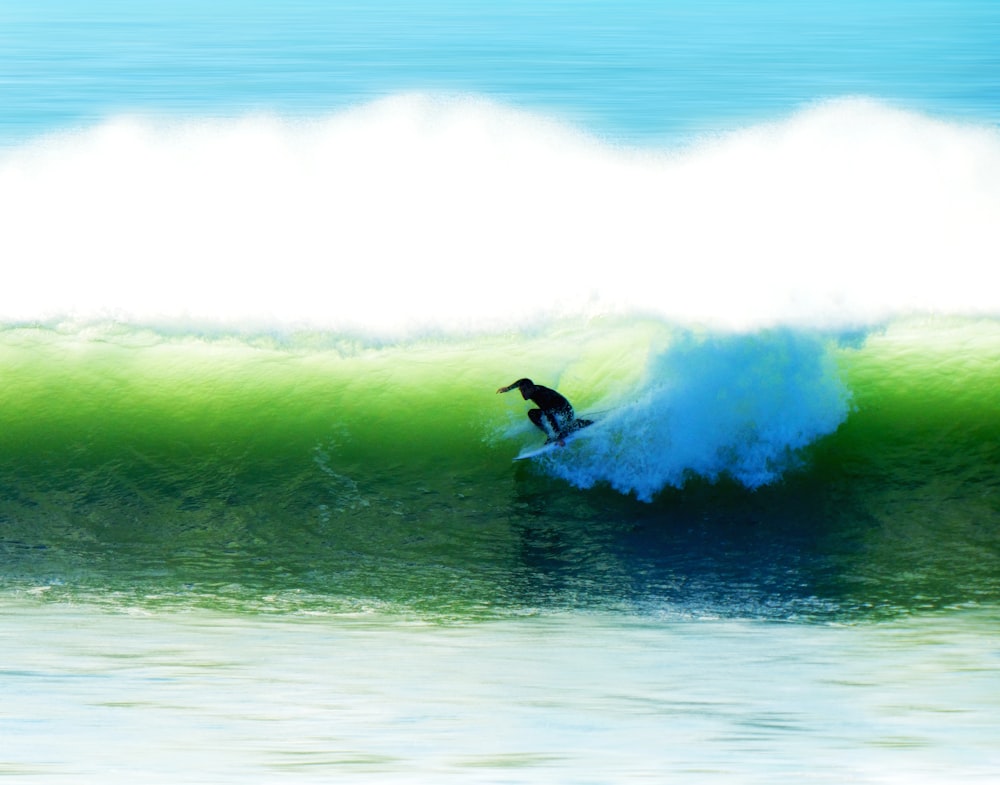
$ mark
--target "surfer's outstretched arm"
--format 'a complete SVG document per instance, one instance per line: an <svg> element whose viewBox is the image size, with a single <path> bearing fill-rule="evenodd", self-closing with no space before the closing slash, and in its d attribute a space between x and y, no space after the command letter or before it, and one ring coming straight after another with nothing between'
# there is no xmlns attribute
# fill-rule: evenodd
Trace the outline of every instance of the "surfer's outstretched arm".
<svg viewBox="0 0 1000 785"><path fill-rule="evenodd" d="M499 388L496 392L500 394L508 392L517 388L522 393L522 397L526 400L530 399L533 392L540 387L534 384L530 379L522 378L507 386Z"/></svg>

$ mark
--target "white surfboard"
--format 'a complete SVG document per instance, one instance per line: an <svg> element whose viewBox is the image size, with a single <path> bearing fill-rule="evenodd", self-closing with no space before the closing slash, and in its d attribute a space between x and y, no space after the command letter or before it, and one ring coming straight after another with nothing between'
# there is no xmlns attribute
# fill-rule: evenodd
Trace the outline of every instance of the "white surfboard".
<svg viewBox="0 0 1000 785"><path fill-rule="evenodd" d="M593 424L593 421L581 420L581 425L576 429L562 438L562 444L558 441L548 441L539 447L533 449L525 450L518 454L513 460L518 461L539 457L555 450L561 449L579 436L588 426Z"/></svg>

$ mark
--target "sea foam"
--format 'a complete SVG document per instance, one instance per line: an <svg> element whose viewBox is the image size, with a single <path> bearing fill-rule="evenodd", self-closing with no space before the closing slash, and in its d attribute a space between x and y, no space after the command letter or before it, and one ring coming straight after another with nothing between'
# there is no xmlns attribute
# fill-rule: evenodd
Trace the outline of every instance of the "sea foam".
<svg viewBox="0 0 1000 785"><path fill-rule="evenodd" d="M839 373L828 338L786 328L749 334L709 335L681 332L665 346L650 353L643 379L630 397L602 416L570 455L554 454L546 468L581 488L603 483L647 502L665 487L682 487L693 475L713 481L724 475L751 489L770 484L798 465L800 449L837 429L848 415L851 399Z"/></svg>
<svg viewBox="0 0 1000 785"><path fill-rule="evenodd" d="M96 127L36 140L0 156L0 252L7 280L0 296L0 319L8 322L71 319L298 327L389 335L428 330L497 331L558 317L642 313L677 324L744 331L784 325L859 326L910 313L1000 314L1000 293L983 279L1000 258L1000 132L993 128L952 123L858 98L821 103L770 123L666 148L638 148L595 137L540 116L475 98L401 95L307 122L258 116L226 121L113 118Z"/></svg>

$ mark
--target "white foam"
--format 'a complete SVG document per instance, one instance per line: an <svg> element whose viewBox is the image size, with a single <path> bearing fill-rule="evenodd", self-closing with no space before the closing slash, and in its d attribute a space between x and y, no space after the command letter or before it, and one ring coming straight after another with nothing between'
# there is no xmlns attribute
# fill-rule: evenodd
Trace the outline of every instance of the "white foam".
<svg viewBox="0 0 1000 785"><path fill-rule="evenodd" d="M1000 314L1000 291L987 280L1000 255L1000 131L945 122L858 99L815 106L783 120L670 150L642 150L607 144L544 118L472 98L398 96L306 124L254 116L237 121L164 123L122 117L72 135L48 138L6 153L0 159L0 253L7 278L0 294L0 320L116 318L145 323L169 320L350 329L381 333L412 329L494 329L555 315L642 311L680 323L744 329L780 324L855 325L915 311Z"/></svg>
<svg viewBox="0 0 1000 785"><path fill-rule="evenodd" d="M771 330L749 335L700 336L681 332L665 347L651 353L645 377L632 401L623 402L582 438L581 449L555 456L548 466L556 474L583 488L603 483L647 501L666 486L681 487L692 475L713 480L725 475L752 489L774 482L797 463L800 449L839 427L849 412L850 396L839 375L829 343L820 336L794 330Z"/></svg>

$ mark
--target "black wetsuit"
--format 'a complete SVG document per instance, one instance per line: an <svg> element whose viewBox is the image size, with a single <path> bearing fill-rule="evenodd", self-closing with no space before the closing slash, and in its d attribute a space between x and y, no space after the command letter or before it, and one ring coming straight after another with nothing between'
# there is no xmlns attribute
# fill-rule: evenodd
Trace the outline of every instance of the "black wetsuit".
<svg viewBox="0 0 1000 785"><path fill-rule="evenodd" d="M572 406L566 398L554 390L540 385L533 385L529 388L523 386L520 391L524 399L534 402L540 408L529 410L528 416L534 424L552 438L559 438L565 434L576 417ZM551 426L551 432L545 426L543 422L543 416Z"/></svg>
<svg viewBox="0 0 1000 785"><path fill-rule="evenodd" d="M539 408L530 410L528 415L533 424L545 433L549 442L561 440L571 433L592 423L592 421L576 418L572 406L566 398L551 388L535 384L529 379L523 378L508 386L497 390L498 393L505 393L516 388L521 392L523 398L537 404Z"/></svg>

